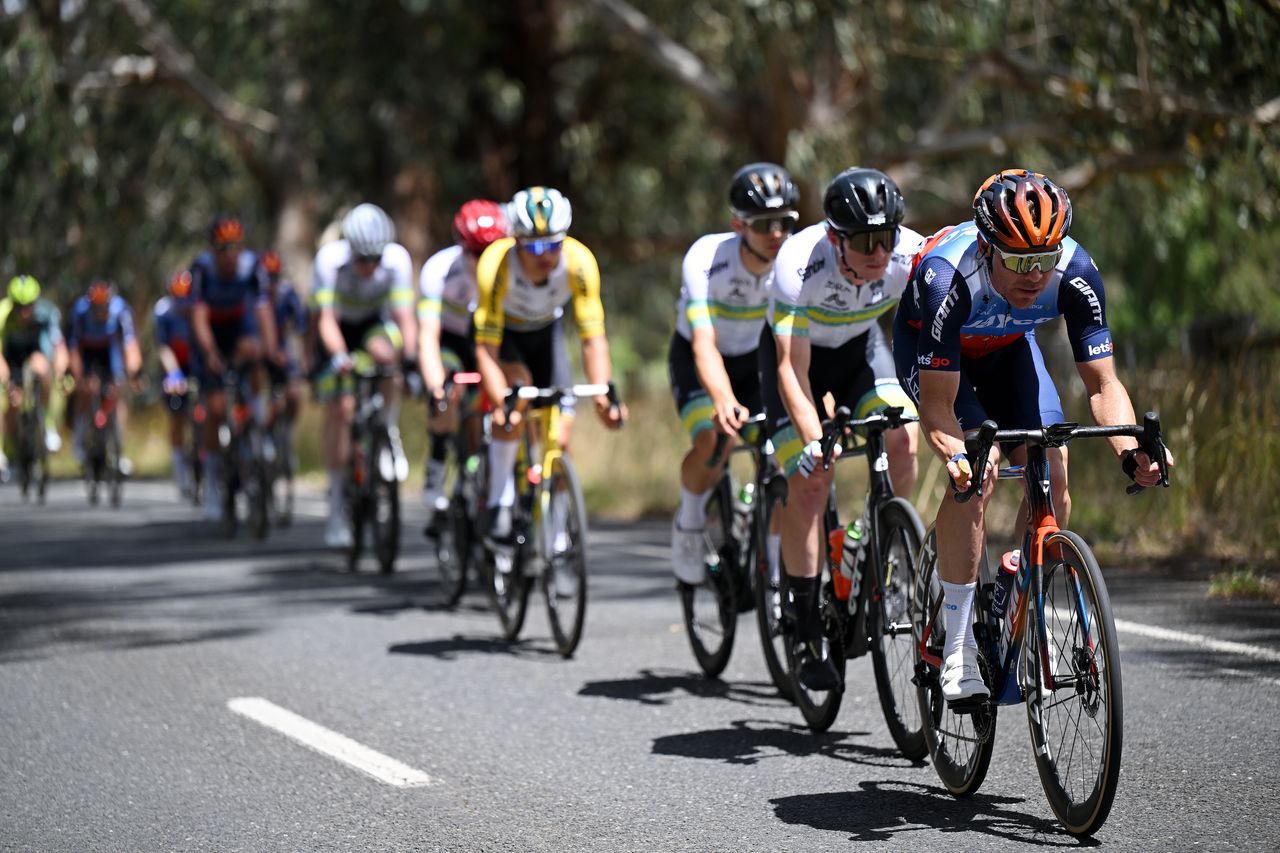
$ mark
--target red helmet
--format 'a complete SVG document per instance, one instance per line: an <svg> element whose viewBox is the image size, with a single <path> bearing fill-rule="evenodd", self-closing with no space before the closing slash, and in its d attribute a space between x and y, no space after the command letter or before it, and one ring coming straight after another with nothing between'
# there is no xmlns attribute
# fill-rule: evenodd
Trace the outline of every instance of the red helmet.
<svg viewBox="0 0 1280 853"><path fill-rule="evenodd" d="M269 275L277 276L281 274L282 264L280 256L274 251L269 250L263 253L261 257L261 262L264 269Z"/></svg>
<svg viewBox="0 0 1280 853"><path fill-rule="evenodd" d="M508 235L508 230L503 206L494 201L482 199L474 199L463 204L453 219L453 237L455 242L466 250L477 254L493 242Z"/></svg>
<svg viewBox="0 0 1280 853"><path fill-rule="evenodd" d="M89 303L96 306L102 306L108 304L112 295L112 286L109 281L99 280L94 282L89 286L87 294Z"/></svg>
<svg viewBox="0 0 1280 853"><path fill-rule="evenodd" d="M168 283L168 291L171 296L176 299L184 299L190 296L192 287L192 276L188 270L183 269L175 273Z"/></svg>
<svg viewBox="0 0 1280 853"><path fill-rule="evenodd" d="M215 244L227 244L244 242L244 228L237 218L226 216L215 219L210 228L210 241Z"/></svg>

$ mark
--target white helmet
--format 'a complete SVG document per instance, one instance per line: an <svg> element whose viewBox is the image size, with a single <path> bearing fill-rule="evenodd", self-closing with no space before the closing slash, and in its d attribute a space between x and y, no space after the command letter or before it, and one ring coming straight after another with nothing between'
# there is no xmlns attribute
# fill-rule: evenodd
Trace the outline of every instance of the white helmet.
<svg viewBox="0 0 1280 853"><path fill-rule="evenodd" d="M534 186L516 193L508 207L508 219L513 236L520 238L564 238L572 222L572 211L570 203L558 190L540 186Z"/></svg>
<svg viewBox="0 0 1280 853"><path fill-rule="evenodd" d="M378 205L364 203L357 206L348 213L342 223L342 234L349 243L353 256L380 256L387 245L395 240L395 227L389 216Z"/></svg>

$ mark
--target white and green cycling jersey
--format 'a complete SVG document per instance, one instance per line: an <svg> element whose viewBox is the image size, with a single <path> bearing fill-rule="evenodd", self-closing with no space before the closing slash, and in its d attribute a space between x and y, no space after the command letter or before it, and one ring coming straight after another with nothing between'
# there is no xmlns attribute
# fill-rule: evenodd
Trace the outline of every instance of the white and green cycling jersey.
<svg viewBox="0 0 1280 853"><path fill-rule="evenodd" d="M677 332L687 340L692 340L693 330L710 326L714 328L718 350L724 356L744 355L757 349L766 318L769 287L773 274L772 269L759 277L746 270L741 258L741 236L731 232L706 235L697 240L687 252L682 265L682 284L678 305Z"/></svg>
<svg viewBox="0 0 1280 853"><path fill-rule="evenodd" d="M890 311L898 304L907 285L914 256L923 242L921 234L902 226L888 266L881 279L854 284L846 277L824 221L795 233L783 245L774 264L769 321L775 334L808 337L814 347L836 348L865 333L880 316Z"/></svg>
<svg viewBox="0 0 1280 853"><path fill-rule="evenodd" d="M331 307L340 321L350 323L389 317L389 308L413 308L415 303L412 264L408 251L399 243L388 243L384 249L379 263L370 277L364 278L356 271L350 247L345 239L329 243L322 247L315 258L312 288L312 304L319 309Z"/></svg>

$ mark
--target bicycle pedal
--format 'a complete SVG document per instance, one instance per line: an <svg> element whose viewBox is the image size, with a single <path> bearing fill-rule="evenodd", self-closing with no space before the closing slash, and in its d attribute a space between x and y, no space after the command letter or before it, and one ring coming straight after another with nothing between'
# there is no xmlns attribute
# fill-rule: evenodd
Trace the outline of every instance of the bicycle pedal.
<svg viewBox="0 0 1280 853"><path fill-rule="evenodd" d="M986 710L990 704L990 696L978 696L967 699L956 700L947 702L949 710L956 715L967 716Z"/></svg>

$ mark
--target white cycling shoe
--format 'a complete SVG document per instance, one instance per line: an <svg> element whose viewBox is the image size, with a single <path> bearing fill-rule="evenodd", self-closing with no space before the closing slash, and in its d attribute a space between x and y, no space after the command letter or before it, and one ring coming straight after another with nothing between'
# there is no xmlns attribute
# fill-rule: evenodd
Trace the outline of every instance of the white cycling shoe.
<svg viewBox="0 0 1280 853"><path fill-rule="evenodd" d="M706 569L707 549L704 529L685 530L680 527L677 519L673 519L672 528L672 566L674 574L679 581L692 585L697 585L706 581Z"/></svg>
<svg viewBox="0 0 1280 853"><path fill-rule="evenodd" d="M339 549L351 548L352 542L352 535L346 519L342 514L330 516L326 525L324 537L325 545L330 548Z"/></svg>
<svg viewBox="0 0 1280 853"><path fill-rule="evenodd" d="M959 654L953 654L945 661L942 672L941 687L944 699L950 703L974 703L989 699L989 691L982 677L979 665L977 650L964 645Z"/></svg>

